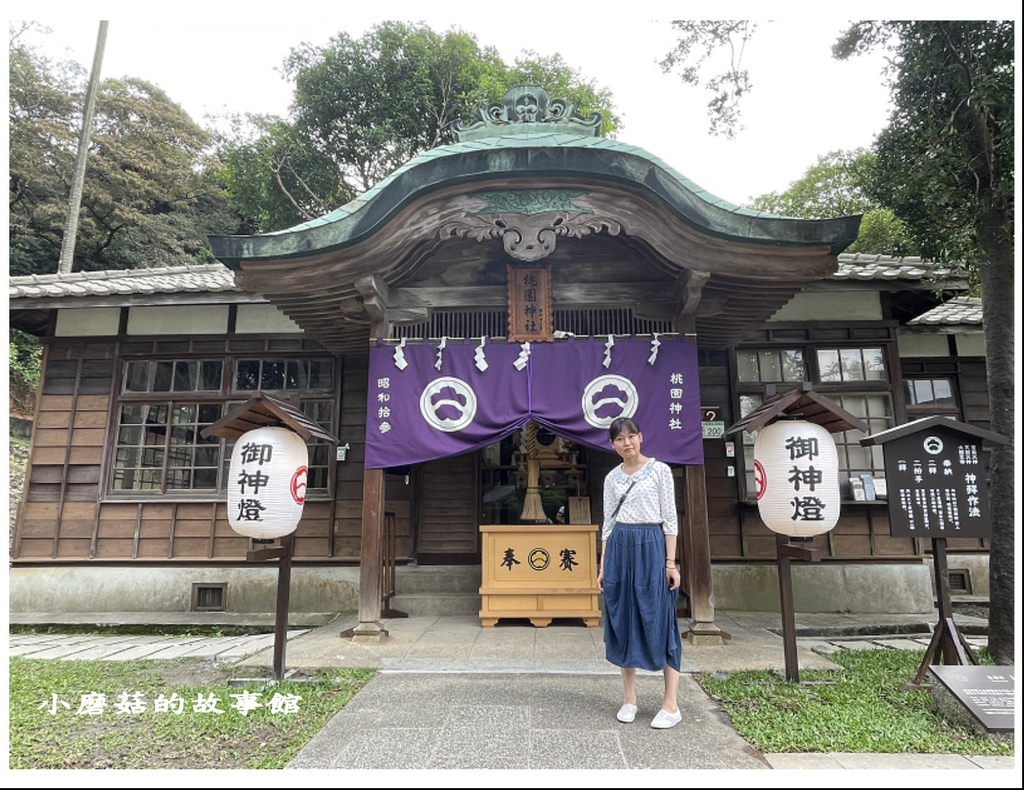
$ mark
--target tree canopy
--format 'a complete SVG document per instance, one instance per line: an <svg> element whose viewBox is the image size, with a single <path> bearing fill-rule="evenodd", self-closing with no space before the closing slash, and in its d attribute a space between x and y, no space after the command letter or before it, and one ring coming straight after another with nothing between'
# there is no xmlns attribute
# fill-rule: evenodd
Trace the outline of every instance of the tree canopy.
<svg viewBox="0 0 1024 790"><path fill-rule="evenodd" d="M1014 435L1015 387L1014 328L1015 313L1014 210L1014 23L1010 21L928 21L856 22L840 34L832 53L840 60L882 46L888 54L887 76L894 107L872 150L875 158L860 182L865 194L898 217L924 257L976 268L982 296L991 429L1013 440ZM989 651L1001 665L1014 663L1015 448L1012 442L991 448L989 588L990 592ZM672 23L680 33L679 42L663 63L690 70L703 62L710 48L735 47L747 40L752 29L732 22L683 22ZM728 128L736 128L736 104L722 108L712 103L708 111ZM744 72L742 84L747 91L751 85Z"/></svg>
<svg viewBox="0 0 1024 790"><path fill-rule="evenodd" d="M868 195L865 185L873 172L877 157L871 152L862 148L854 151L834 151L823 155L783 192L772 192L753 198L749 207L779 215L809 219L823 219L862 214L862 219L858 238L846 251L853 253L900 255L917 254L917 249L904 224L893 213Z"/></svg>
<svg viewBox="0 0 1024 790"><path fill-rule="evenodd" d="M924 255L938 260L962 262L977 269L981 287L992 430L1011 439L1010 444L991 447L990 478L991 513L989 651L1000 664L1014 664L1015 592L1015 451L1013 443L1016 380L1013 330L1015 317L1014 202L1014 78L1014 23L1007 21L926 21L918 22L863 22L852 25L834 46L834 55L843 58L876 46L886 46L891 56L889 76L894 108L874 146L878 158L865 190L903 220Z"/></svg>
<svg viewBox="0 0 1024 790"><path fill-rule="evenodd" d="M73 269L129 268L213 261L205 237L210 233L235 231L240 219L230 209L215 176L218 165L212 157L211 137L159 88L138 78L103 79L97 98ZM26 26L10 29L9 127L10 131L10 274L51 273L57 268L82 117L85 72L79 65L48 59L23 40Z"/></svg>
<svg viewBox="0 0 1024 790"><path fill-rule="evenodd" d="M740 119L741 98L753 88L748 70L741 67L744 47L757 30L757 24L748 20L679 20L670 22L679 35L676 45L659 63L665 73L676 71L684 83L697 87L700 83L705 65L721 50L728 50L729 65L707 77L704 88L713 94L708 104L708 116L711 134L733 138L742 127Z"/></svg>
<svg viewBox="0 0 1024 790"><path fill-rule="evenodd" d="M613 133L618 126L609 91L595 87L557 55L542 57L528 51L508 67L493 48L480 46L473 35L454 29L439 34L426 26L393 21L380 23L358 38L340 32L321 48L306 44L292 49L284 64L284 75L296 84L289 118L250 116L235 118L234 138L223 147L224 181L235 204L263 231L277 230L325 214L362 193L423 151L454 140L453 123L469 118L479 105L499 101L507 88L519 83L543 85L552 96L573 102L583 114L598 110L604 113L603 131Z"/></svg>
<svg viewBox="0 0 1024 790"><path fill-rule="evenodd" d="M985 214L994 210L1004 212L1012 208L1014 181L1014 111L1013 25L1009 22L945 23L941 22L887 23L864 22L852 25L835 45L834 54L844 59L874 46L888 46L894 54L889 74L895 110L875 143L876 165L865 172L865 192L903 217L925 256L939 260L954 260L976 265L992 256L979 234ZM999 232L1005 237L1012 234L1012 215L1006 215Z"/></svg>

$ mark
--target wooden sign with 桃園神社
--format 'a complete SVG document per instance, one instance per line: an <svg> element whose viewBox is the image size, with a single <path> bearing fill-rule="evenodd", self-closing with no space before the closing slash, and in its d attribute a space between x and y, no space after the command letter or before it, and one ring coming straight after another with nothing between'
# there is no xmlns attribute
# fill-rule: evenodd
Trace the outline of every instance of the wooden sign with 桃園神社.
<svg viewBox="0 0 1024 790"><path fill-rule="evenodd" d="M508 270L508 341L516 343L552 341L553 337L552 297L550 267L544 266L524 268L509 265Z"/></svg>

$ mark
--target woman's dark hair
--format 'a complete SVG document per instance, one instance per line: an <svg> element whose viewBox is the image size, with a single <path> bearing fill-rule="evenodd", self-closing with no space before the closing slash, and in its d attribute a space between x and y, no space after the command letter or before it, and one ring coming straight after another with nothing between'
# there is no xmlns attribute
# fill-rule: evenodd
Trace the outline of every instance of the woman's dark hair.
<svg viewBox="0 0 1024 790"><path fill-rule="evenodd" d="M632 418L626 417L619 417L612 422L609 428L609 439L613 442L616 437L624 430L638 434L641 433L640 427Z"/></svg>

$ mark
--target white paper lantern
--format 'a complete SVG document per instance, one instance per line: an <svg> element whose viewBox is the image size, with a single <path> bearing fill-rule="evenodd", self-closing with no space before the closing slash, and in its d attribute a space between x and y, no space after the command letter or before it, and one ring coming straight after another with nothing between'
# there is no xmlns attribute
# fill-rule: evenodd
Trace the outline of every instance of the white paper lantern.
<svg viewBox="0 0 1024 790"><path fill-rule="evenodd" d="M773 531L793 537L809 537L829 531L839 520L840 500L838 455L832 435L821 426L803 420L776 420L759 431L754 446L755 482L759 513L766 526Z"/></svg>
<svg viewBox="0 0 1024 790"><path fill-rule="evenodd" d="M306 490L308 466L308 452L306 444L298 434L285 428L265 427L246 432L236 441L230 461L228 484L228 518L230 526L241 535L254 538L273 539L289 534L295 530L301 518Z"/></svg>

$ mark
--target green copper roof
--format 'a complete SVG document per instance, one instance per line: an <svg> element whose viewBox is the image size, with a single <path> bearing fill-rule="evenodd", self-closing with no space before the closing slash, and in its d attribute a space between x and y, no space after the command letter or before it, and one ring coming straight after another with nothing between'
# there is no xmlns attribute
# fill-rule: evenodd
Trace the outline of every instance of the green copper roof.
<svg viewBox="0 0 1024 790"><path fill-rule="evenodd" d="M514 182L553 177L617 183L656 199L685 223L706 234L727 240L778 245L827 245L835 255L856 239L860 217L851 217L829 220L804 220L784 218L736 206L707 192L644 149L606 138L539 130L544 124L522 124L515 132L458 142L436 148L419 155L354 200L325 215L287 229L257 236L210 236L214 256L235 268L239 261L299 257L345 247L373 236L401 207L440 188L498 179Z"/></svg>

